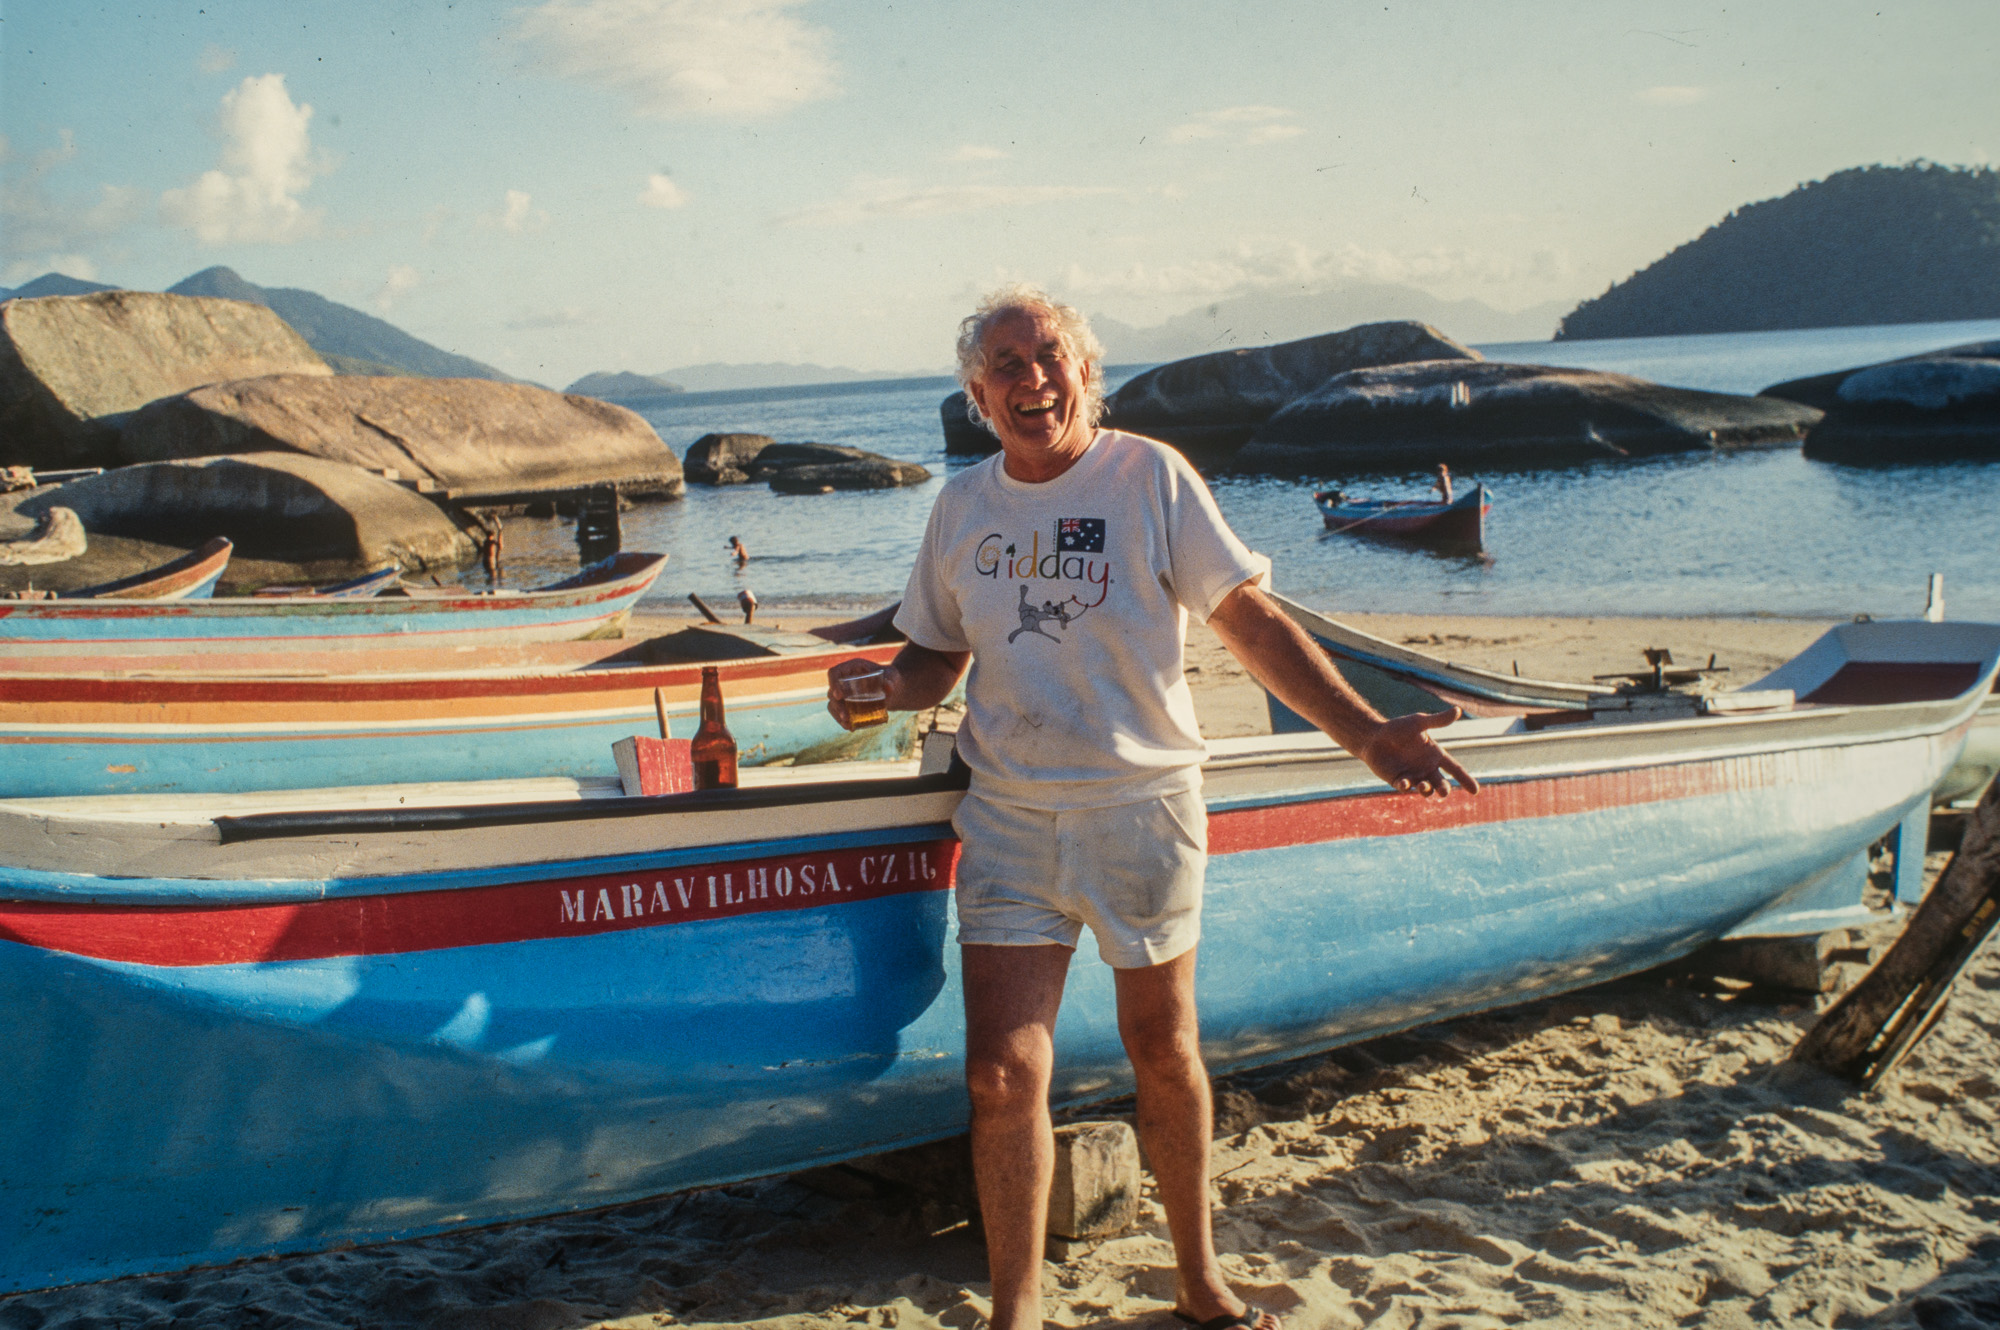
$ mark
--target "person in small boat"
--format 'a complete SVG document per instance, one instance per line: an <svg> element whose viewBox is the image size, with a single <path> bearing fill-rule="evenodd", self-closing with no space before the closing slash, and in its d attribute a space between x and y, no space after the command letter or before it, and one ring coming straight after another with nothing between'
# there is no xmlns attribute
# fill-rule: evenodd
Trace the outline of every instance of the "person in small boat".
<svg viewBox="0 0 2000 1330"><path fill-rule="evenodd" d="M1453 488L1452 479L1446 464L1440 463L1435 466L1435 476L1434 485L1441 497L1441 502L1448 505L1453 502Z"/></svg>
<svg viewBox="0 0 2000 1330"><path fill-rule="evenodd" d="M1178 1318L1207 1330L1279 1330L1276 1317L1250 1308L1225 1284L1212 1241L1209 1188L1210 1088L1199 1052L1194 980L1207 840L1200 765L1206 753L1182 669L1187 615L1206 621L1263 685L1335 738L1396 790L1444 798L1451 779L1472 792L1477 782L1428 735L1458 712L1386 720L1367 705L1263 588L1270 566L1230 531L1203 480L1172 447L1096 425L1102 411L1102 347L1079 312L1030 287L993 293L961 324L957 367L973 419L998 435L1002 452L951 477L937 498L895 624L909 640L883 674L892 711L935 707L971 664L958 748L971 780L954 822L963 847L956 876L974 1162L991 1268L993 1330L1028 1330L1041 1324L1040 1272L1055 1152L1049 1110L1054 1026L1073 952L1086 925L1115 974L1119 1027L1137 1082L1137 1122L1176 1246ZM835 680L876 666L848 661L829 670L829 711L850 726Z"/></svg>

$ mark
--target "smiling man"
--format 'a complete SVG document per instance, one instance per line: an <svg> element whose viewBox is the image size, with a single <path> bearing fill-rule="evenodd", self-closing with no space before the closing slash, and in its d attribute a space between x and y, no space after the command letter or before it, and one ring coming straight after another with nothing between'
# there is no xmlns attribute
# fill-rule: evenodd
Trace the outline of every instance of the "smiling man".
<svg viewBox="0 0 2000 1330"><path fill-rule="evenodd" d="M1385 721L1347 686L1327 658L1262 590L1270 565L1229 531L1203 481L1176 451L1156 441L1101 428L1103 350L1080 313L1029 287L992 294L961 325L958 372L975 416L1001 439L1001 453L952 477L938 497L896 623L910 641L884 673L891 710L922 710L941 701L970 663L967 715L957 740L972 783L953 823L963 843L957 878L974 1161L991 1266L994 1330L1039 1327L1041 1252L1055 1154L1049 1110L1054 1025L1072 955L1085 925L1114 972L1120 1033L1136 1073L1138 1126L1177 1251L1177 1318L1208 1330L1279 1330L1275 1316L1249 1308L1225 1285L1213 1245L1208 1180L1212 1098L1199 1050L1194 981L1207 836L1199 766L1206 754L1182 666L1188 614L1208 623L1262 684L1352 752L1390 785L1418 796L1446 797L1448 775L1471 792L1477 784L1426 732L1457 719L1457 711ZM829 708L844 727L849 717L830 680ZM853 661L833 668L832 679L873 667Z"/></svg>

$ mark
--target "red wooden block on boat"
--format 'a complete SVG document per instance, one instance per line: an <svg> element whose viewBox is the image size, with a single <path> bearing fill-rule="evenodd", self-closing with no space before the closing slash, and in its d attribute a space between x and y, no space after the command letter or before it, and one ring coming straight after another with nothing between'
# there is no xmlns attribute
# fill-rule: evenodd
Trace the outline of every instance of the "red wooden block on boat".
<svg viewBox="0 0 2000 1330"><path fill-rule="evenodd" d="M686 792L694 788L690 740L657 738L648 736L633 736L615 741L613 751L625 793L629 796L647 796Z"/></svg>

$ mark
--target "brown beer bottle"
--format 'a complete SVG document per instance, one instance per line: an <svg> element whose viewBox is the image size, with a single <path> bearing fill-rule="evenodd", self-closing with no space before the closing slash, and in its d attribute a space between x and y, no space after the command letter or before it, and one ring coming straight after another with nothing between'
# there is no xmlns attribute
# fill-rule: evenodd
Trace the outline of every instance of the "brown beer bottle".
<svg viewBox="0 0 2000 1330"><path fill-rule="evenodd" d="M717 666L703 666L700 703L701 717L699 728L691 743L691 758L694 786L696 790L737 787L737 746L724 721L724 708Z"/></svg>

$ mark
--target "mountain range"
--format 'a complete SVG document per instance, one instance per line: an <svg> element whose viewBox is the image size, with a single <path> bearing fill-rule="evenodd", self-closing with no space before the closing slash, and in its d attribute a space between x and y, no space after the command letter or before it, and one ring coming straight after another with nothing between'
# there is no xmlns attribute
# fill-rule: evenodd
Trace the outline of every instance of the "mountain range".
<svg viewBox="0 0 2000 1330"><path fill-rule="evenodd" d="M518 381L490 365L437 348L376 317L303 289L259 287L225 266L214 266L189 276L167 290L172 294L233 299L268 306L293 328L340 374L399 374L443 378L475 378L509 382ZM12 291L0 291L0 299L87 294L121 288L50 272Z"/></svg>

